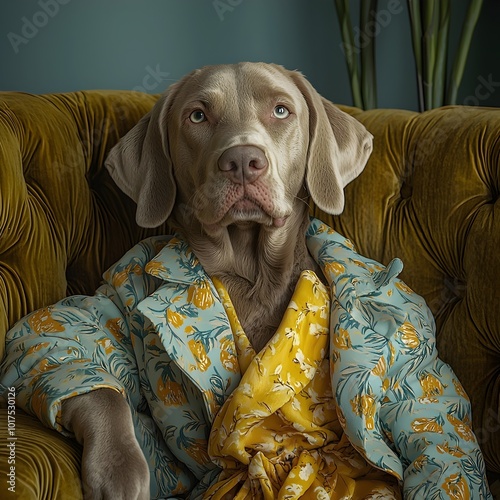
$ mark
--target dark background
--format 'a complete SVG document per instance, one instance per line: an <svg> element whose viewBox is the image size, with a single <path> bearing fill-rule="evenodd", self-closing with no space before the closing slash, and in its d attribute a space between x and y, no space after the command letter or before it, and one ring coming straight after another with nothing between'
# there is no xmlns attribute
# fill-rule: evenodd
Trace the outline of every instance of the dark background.
<svg viewBox="0 0 500 500"><path fill-rule="evenodd" d="M0 0L0 89L42 93L92 89L135 89L157 94L192 69L208 64L234 62L246 60L273 62L302 71L324 96L339 104L353 104L341 45L340 30L333 0L4 0ZM378 107L416 109L418 108L413 57L406 0L379 0L379 8L385 15L377 37ZM486 0L474 37L458 99L459 104L490 106L500 106L500 1ZM453 0L450 45L453 54L460 36L461 27L468 1ZM354 27L358 24L357 10L359 1L351 1Z"/></svg>

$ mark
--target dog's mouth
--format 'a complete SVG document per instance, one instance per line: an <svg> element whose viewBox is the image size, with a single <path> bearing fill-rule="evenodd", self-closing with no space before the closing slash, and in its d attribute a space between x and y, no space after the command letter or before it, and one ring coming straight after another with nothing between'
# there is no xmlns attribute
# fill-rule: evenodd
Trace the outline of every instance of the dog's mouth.
<svg viewBox="0 0 500 500"><path fill-rule="evenodd" d="M231 208L231 210L241 211L243 212L250 211L259 210L263 211L262 206L261 208L260 204L253 200L246 197L243 198L235 202Z"/></svg>
<svg viewBox="0 0 500 500"><path fill-rule="evenodd" d="M235 224L242 223L257 222L279 228L285 224L287 217L275 217L257 200L245 196L234 203L229 209L223 219L233 219Z"/></svg>
<svg viewBox="0 0 500 500"><path fill-rule="evenodd" d="M245 226L251 224L260 224L272 228L280 228L284 226L288 218L288 215L273 214L271 210L259 201L247 196L244 196L224 205L214 216L210 221L202 215L198 217L207 232L211 233L221 228L233 225L240 226Z"/></svg>
<svg viewBox="0 0 500 500"><path fill-rule="evenodd" d="M204 187L203 193L210 192L210 197L202 196L199 203L194 203L193 210L198 220L209 234L232 225L243 226L251 224L258 224L270 228L280 228L284 226L292 210L286 203L275 204L274 197L269 187L260 183L252 185L241 185L231 184L218 189L214 187L210 190ZM276 207L284 205L280 210Z"/></svg>

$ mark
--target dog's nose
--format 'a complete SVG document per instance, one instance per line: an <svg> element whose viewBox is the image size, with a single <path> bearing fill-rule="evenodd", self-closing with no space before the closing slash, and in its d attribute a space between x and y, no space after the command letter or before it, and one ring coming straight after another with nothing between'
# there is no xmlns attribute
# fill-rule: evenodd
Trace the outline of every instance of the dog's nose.
<svg viewBox="0 0 500 500"><path fill-rule="evenodd" d="M235 146L228 149L221 155L218 161L219 168L229 179L238 184L248 183L252 183L260 177L266 170L268 166L268 162L264 152L259 147L248 145Z"/></svg>

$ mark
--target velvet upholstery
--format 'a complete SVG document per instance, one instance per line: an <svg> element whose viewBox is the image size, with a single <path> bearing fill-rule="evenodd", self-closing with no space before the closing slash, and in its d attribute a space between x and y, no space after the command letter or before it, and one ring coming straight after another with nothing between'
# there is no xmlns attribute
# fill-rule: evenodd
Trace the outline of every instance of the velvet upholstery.
<svg viewBox="0 0 500 500"><path fill-rule="evenodd" d="M366 125L375 138L373 154L364 172L346 188L346 207L342 216L330 217L313 208L312 212L353 240L359 252L386 264L395 256L405 263L402 279L426 300L437 318L439 355L453 367L472 399L474 426L490 472L500 472L500 240L500 110L463 107L442 108L421 114L398 110L361 110L343 107ZM0 93L0 352L3 356L6 329L29 311L52 303L68 294L93 293L104 270L137 242L148 235L166 232L166 227L145 231L134 223L135 204L117 189L102 165L110 147L148 111L158 97L129 91L91 91L37 96L10 92ZM16 410L16 472L18 491L28 492L21 498L48 498L77 497L80 448L74 442L41 427L34 419ZM0 474L5 477L8 455L7 442L6 409L0 409ZM53 467L66 479L58 484Z"/></svg>

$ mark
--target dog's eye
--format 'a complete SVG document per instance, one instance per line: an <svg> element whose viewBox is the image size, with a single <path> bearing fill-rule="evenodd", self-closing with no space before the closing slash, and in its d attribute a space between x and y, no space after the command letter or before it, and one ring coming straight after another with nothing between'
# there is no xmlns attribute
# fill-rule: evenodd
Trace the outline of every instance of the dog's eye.
<svg viewBox="0 0 500 500"><path fill-rule="evenodd" d="M284 106L283 105L279 105L274 108L273 115L275 118L282 119L286 119L290 115L290 111Z"/></svg>
<svg viewBox="0 0 500 500"><path fill-rule="evenodd" d="M194 111L190 114L189 118L191 122L197 124L206 121L206 116L204 112L198 109Z"/></svg>

